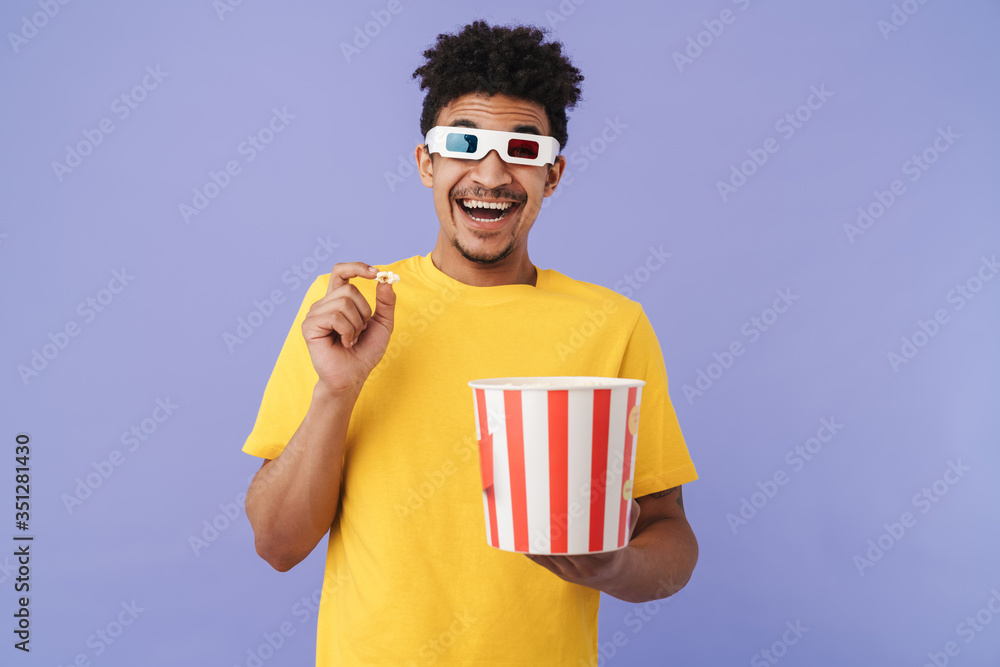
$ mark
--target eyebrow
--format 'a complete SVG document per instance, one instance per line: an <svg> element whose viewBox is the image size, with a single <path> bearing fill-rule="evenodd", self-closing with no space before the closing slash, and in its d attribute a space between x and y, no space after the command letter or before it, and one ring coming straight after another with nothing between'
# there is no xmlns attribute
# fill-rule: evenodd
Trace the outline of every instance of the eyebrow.
<svg viewBox="0 0 1000 667"><path fill-rule="evenodd" d="M510 132L532 134L542 136L542 134L538 128L531 124L522 124L514 127ZM466 119L459 119L450 123L450 126L457 127L467 127L476 129L480 129L474 121Z"/></svg>

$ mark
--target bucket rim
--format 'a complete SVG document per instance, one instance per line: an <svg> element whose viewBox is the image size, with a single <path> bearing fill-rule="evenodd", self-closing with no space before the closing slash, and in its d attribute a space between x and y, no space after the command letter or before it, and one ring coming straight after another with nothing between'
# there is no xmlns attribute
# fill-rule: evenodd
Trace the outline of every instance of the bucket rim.
<svg viewBox="0 0 1000 667"><path fill-rule="evenodd" d="M469 381L468 385L474 389L512 390L517 391L532 390L541 391L574 389L579 390L607 389L639 387L644 386L645 381L640 379L594 376L521 376L517 377L489 378ZM593 382L598 383L592 385L582 384L586 382Z"/></svg>

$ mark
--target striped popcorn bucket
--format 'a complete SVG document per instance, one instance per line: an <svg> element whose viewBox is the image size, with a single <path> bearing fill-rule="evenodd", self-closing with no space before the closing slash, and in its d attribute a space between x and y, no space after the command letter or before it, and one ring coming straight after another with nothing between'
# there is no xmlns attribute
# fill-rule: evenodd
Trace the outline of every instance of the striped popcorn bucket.
<svg viewBox="0 0 1000 667"><path fill-rule="evenodd" d="M642 380L583 376L493 378L471 381L480 460L487 542L500 550L525 553L567 555L607 552L625 547L628 543L637 432Z"/></svg>

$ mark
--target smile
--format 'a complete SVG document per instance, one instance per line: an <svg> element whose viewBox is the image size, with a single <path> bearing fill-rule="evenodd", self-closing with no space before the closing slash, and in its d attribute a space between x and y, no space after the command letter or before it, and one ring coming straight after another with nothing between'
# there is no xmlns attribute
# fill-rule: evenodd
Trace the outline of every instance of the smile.
<svg viewBox="0 0 1000 667"><path fill-rule="evenodd" d="M519 203L508 201L492 201L469 199L460 200L461 207L468 217L477 222L498 222L510 216L519 207Z"/></svg>

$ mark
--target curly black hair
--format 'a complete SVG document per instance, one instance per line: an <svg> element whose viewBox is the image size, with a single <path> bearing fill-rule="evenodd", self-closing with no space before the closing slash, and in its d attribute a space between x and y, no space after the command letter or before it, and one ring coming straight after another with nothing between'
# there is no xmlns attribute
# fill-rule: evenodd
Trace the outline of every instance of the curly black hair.
<svg viewBox="0 0 1000 667"><path fill-rule="evenodd" d="M421 135L425 136L434 125L441 109L454 99L470 93L501 94L535 102L545 108L552 134L564 149L568 138L566 109L575 106L581 95L579 84L584 77L562 52L562 43L556 42L541 44L547 30L525 25L492 27L481 19L466 26L457 34L439 34L435 46L422 52L427 62L413 72L412 78L421 77L420 89L428 88L420 121Z"/></svg>

